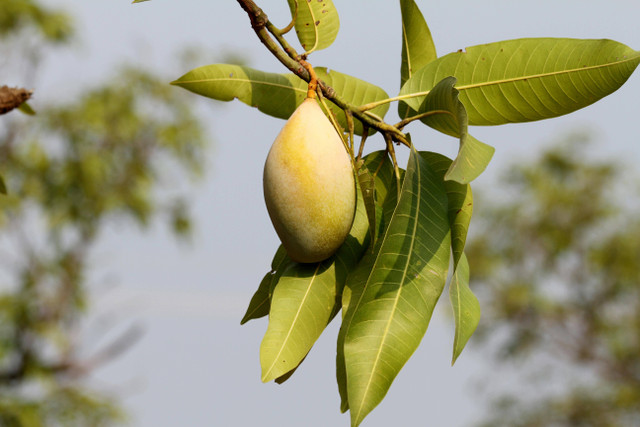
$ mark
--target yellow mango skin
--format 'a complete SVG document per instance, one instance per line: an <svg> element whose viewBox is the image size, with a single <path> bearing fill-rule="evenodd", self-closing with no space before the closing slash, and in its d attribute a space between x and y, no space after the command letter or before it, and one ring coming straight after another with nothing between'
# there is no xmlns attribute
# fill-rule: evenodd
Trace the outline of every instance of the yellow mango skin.
<svg viewBox="0 0 640 427"><path fill-rule="evenodd" d="M293 113L273 143L265 163L263 181L265 202L273 225L289 257L296 262L311 263L323 261L337 251L344 241L350 230L355 213L356 201L355 182L351 162L341 138L315 99L307 98Z"/></svg>

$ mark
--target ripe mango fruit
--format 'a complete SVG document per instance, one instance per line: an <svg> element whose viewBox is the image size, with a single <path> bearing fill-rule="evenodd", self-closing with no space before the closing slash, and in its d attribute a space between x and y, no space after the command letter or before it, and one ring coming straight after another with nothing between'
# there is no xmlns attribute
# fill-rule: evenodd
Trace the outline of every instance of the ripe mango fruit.
<svg viewBox="0 0 640 427"><path fill-rule="evenodd" d="M307 98L293 113L276 138L270 150L265 163L263 178L264 196L268 212L274 227L289 257L296 262L311 263L323 261L335 253L344 241L350 230L355 213L356 201L356 188L351 160L339 135L314 98Z"/></svg>

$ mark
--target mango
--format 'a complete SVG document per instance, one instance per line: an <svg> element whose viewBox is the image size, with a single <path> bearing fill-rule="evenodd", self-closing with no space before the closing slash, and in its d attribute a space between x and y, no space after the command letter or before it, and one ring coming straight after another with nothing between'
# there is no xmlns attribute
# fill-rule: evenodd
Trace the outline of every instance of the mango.
<svg viewBox="0 0 640 427"><path fill-rule="evenodd" d="M307 98L293 113L276 138L266 159L263 177L264 197L269 215L276 232L290 258L299 263L313 263L322 261L333 255L342 244L349 233L355 213L356 201L356 188L351 160L341 138L314 98Z"/></svg>

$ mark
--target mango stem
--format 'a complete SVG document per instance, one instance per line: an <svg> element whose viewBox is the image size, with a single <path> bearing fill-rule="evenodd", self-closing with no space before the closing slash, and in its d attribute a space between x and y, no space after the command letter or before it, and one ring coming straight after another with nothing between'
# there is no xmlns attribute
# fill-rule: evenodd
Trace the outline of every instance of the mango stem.
<svg viewBox="0 0 640 427"><path fill-rule="evenodd" d="M308 85L307 98L315 99L317 95L316 93L318 84L318 79L314 69L313 69L312 65L303 59L298 60L302 66L308 71L310 78Z"/></svg>

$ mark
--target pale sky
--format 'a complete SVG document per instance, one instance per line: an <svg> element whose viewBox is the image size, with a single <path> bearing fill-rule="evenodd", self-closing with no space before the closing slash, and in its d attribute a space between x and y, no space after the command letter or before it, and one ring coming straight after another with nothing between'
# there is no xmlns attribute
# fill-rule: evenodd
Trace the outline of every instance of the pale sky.
<svg viewBox="0 0 640 427"><path fill-rule="evenodd" d="M161 228L142 236L133 228L113 227L95 252L94 263L100 265L94 312L116 321L112 336L132 323L140 323L147 331L141 341L122 357L97 372L92 384L119 395L132 418L130 425L144 427L181 426L240 426L317 427L350 425L348 415L340 415L335 373L335 345L338 323L333 322L294 377L283 385L261 384L258 351L267 320L259 320L240 327L239 322L278 245L262 199L262 168L268 149L283 123L242 104L211 101L197 104L212 129L208 171L204 182L188 190L193 197L196 230L192 245L176 244ZM248 58L249 65L268 71L286 71L259 43L244 12L235 1L186 0L157 0L132 6L127 0L46 0L51 5L64 4L77 16L82 42L70 51L50 57L37 84L37 101L80 92L82 88L108 77L116 65L127 59L168 71L168 82L184 73L173 58L182 44L201 46L215 62L232 52ZM543 36L589 38L611 38L640 50L640 1L583 1L572 0L504 1L418 0L441 55L472 45L514 38ZM363 427L412 426L468 426L479 416L485 397L476 386L482 378L488 390L506 379L483 361L480 353L466 349L454 367L450 367L453 327L447 316L450 304L444 294L421 346L400 374L384 401L364 420ZM610 155L639 160L637 128L640 79L637 71L619 91L590 107L565 117L536 123L472 129L474 136L498 149L487 173L475 183L487 193L492 177L511 161L539 151L545 144L574 128L593 130ZM343 25L334 46L312 55L310 61L378 84L393 97L399 89L400 47L400 15L397 1L367 0L335 0ZM417 147L453 155L458 143L429 129L409 128ZM288 22L286 0L256 0L279 27ZM371 140L371 148L383 148L381 139ZM395 105L390 108L389 121L395 122Z"/></svg>

